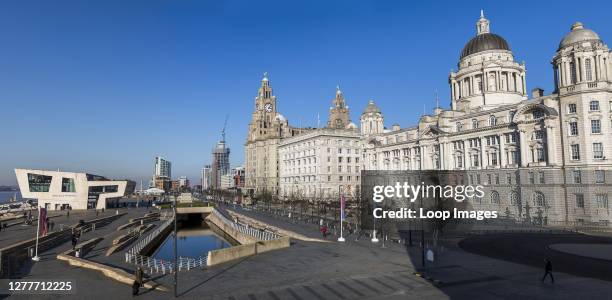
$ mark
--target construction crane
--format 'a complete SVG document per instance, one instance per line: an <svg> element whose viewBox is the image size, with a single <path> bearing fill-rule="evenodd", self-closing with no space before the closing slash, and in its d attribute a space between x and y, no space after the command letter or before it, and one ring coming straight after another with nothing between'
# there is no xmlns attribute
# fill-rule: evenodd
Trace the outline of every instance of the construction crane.
<svg viewBox="0 0 612 300"><path fill-rule="evenodd" d="M223 143L225 143L225 134L228 118L229 118L229 114L226 114L224 124L221 132L222 138Z"/></svg>

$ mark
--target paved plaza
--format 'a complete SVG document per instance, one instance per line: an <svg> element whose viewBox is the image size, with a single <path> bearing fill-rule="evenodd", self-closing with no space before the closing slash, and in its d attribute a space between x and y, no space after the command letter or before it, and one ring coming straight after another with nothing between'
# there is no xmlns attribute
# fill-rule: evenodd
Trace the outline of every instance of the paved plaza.
<svg viewBox="0 0 612 300"><path fill-rule="evenodd" d="M452 237L440 241L434 262L426 262L426 268L421 267L421 250L416 239L413 247L398 243L374 244L365 236L356 241L356 236L348 236L345 243L334 242L337 237L331 235L326 242L293 240L290 248L265 253L209 268L179 272L179 297L187 299L392 299L445 299L450 298L465 299L473 297L492 299L512 298L571 299L582 297L609 298L612 291L610 281L573 275L555 269L555 284L539 282L544 269L538 264L531 265L501 257L468 252L458 245L462 238ZM116 299L131 299L131 287L108 278L96 271L70 266L65 262L57 260L55 256L71 247L69 242L43 253L41 262L28 264L24 269L23 279L70 279L76 281L77 294L61 296L70 299L99 299L102 295ZM116 228L132 218L144 215L148 210L143 208L122 210L126 215L95 231L86 233L83 240L95 237L106 237L84 258L133 272L134 266L124 262L124 250L107 257L103 254L115 238L121 234ZM298 222L256 211L235 209L239 213L277 227L314 238L321 238L317 225ZM141 290L140 299L167 299L173 297L172 292L147 291ZM153 274L152 279L172 290L174 276ZM12 227L1 235L19 234L20 227ZM540 253L526 252L521 255L539 260ZM29 298L60 298L59 295L36 295ZM495 244L487 243L486 249L499 249ZM24 299L29 297L13 295L8 298ZM95 218L95 214L83 216L84 219ZM562 267L560 262L555 262L556 266ZM508 247L503 243L498 247Z"/></svg>

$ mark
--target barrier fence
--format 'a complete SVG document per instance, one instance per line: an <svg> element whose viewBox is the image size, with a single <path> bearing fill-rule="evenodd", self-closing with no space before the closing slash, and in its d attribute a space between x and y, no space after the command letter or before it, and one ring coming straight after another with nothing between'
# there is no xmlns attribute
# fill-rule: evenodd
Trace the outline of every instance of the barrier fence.
<svg viewBox="0 0 612 300"><path fill-rule="evenodd" d="M126 258L126 262L143 267L150 273L160 273L164 274L168 273L172 273L175 268L174 264L172 261L154 258L142 255L134 254L127 252L125 254ZM197 258L182 257L178 257L177 262L178 266L177 269L180 273L180 271L190 270L196 268L204 268L207 263L207 257L205 256Z"/></svg>
<svg viewBox="0 0 612 300"><path fill-rule="evenodd" d="M231 221L222 214L216 210L213 210L212 213L219 219L227 225L244 234L246 234L256 238L257 239L265 241L272 240L280 238L280 235L275 233L255 228Z"/></svg>

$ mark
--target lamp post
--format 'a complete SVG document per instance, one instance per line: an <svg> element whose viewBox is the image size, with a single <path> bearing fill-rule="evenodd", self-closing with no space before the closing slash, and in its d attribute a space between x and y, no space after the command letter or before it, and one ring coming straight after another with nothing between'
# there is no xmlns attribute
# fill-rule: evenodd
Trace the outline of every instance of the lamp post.
<svg viewBox="0 0 612 300"><path fill-rule="evenodd" d="M178 286L177 288L178 282L178 266L177 245L177 199L178 195L176 196L175 196L173 209L174 211L174 239L173 243L174 259L174 298L178 297L178 292L177 294Z"/></svg>

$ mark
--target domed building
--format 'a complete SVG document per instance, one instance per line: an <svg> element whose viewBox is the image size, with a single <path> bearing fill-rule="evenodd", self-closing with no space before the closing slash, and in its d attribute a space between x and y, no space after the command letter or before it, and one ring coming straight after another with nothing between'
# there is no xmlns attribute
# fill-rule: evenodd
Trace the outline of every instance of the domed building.
<svg viewBox="0 0 612 300"><path fill-rule="evenodd" d="M612 107L610 50L597 33L578 22L572 25L569 33L562 37L552 59L555 87L551 94L545 95L542 89L534 88L528 97L526 91L525 64L516 62L509 42L501 36L490 31L490 23L482 12L476 24L476 36L469 39L460 52L457 71L452 71L449 76L450 94L450 109L435 108L433 114L425 114L418 119L418 125L406 128L393 127L391 131L375 131L383 127L381 110L370 101L362 115L361 129L363 137L364 170L398 170L415 171L438 170L467 185L484 185L485 197L468 202L475 209L497 211L506 217L542 225L558 224L571 225L609 226L612 220L609 214L608 200L612 193L609 187L612 182ZM381 123L370 123L379 116Z"/></svg>
<svg viewBox="0 0 612 300"><path fill-rule="evenodd" d="M477 35L467 42L460 54L457 72L450 72L449 83L451 87L451 109L464 111L477 110L485 110L506 104L514 104L526 99L525 84L525 66L515 62L514 57L508 42L501 36L490 32L490 22L484 16L482 10L480 18L476 23Z"/></svg>

